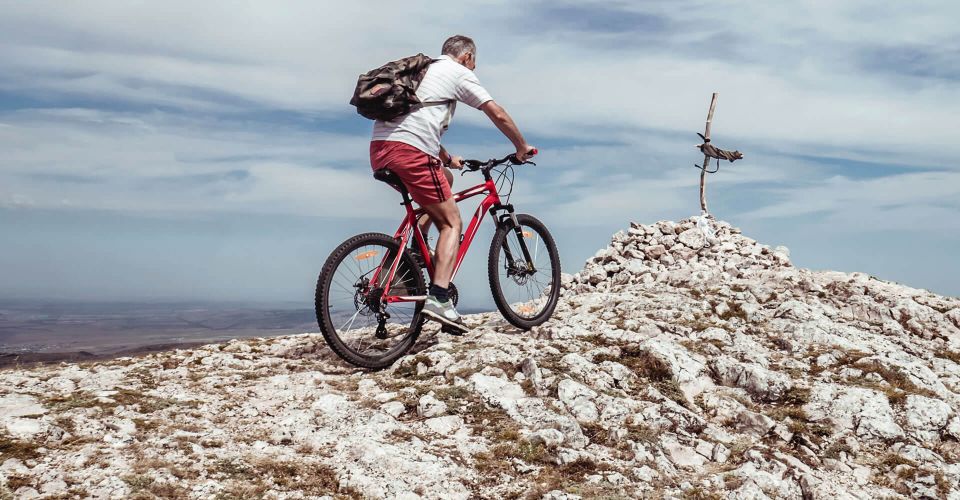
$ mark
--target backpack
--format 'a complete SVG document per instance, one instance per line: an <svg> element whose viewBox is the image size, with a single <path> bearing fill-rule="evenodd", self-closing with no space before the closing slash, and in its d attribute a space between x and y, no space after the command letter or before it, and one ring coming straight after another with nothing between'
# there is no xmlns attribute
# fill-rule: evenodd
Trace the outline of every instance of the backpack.
<svg viewBox="0 0 960 500"><path fill-rule="evenodd" d="M449 101L422 103L416 95L416 91L428 68L435 60L421 53L416 55L393 61L359 76L356 88L350 104L356 107L359 114L369 119L389 121L426 106L450 103Z"/></svg>

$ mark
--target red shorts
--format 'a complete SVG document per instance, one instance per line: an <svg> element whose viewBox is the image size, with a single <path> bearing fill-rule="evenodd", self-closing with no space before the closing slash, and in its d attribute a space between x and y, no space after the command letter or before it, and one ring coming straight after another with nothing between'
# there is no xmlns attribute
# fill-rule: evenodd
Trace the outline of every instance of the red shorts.
<svg viewBox="0 0 960 500"><path fill-rule="evenodd" d="M400 177L413 199L421 206L439 203L452 198L451 188L442 169L442 164L440 160L423 152L415 147L401 142L380 140L370 142L370 162L374 171L384 168L388 168Z"/></svg>

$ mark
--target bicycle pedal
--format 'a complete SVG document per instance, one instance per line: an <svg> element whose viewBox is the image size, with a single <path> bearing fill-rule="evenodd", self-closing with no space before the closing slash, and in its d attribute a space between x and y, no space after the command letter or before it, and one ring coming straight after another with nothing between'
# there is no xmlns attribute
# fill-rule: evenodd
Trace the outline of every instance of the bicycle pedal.
<svg viewBox="0 0 960 500"><path fill-rule="evenodd" d="M457 336L463 336L465 332L451 326L445 325L441 325L440 331L447 334Z"/></svg>

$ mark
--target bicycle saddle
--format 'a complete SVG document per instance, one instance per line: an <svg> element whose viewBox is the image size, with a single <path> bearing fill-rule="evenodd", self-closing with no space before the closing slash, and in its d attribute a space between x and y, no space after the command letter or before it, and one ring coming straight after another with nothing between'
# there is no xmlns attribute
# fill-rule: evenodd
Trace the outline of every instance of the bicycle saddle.
<svg viewBox="0 0 960 500"><path fill-rule="evenodd" d="M402 193L406 193L407 190L399 176L387 168L382 168L375 171L374 172L373 176L376 180L387 183Z"/></svg>

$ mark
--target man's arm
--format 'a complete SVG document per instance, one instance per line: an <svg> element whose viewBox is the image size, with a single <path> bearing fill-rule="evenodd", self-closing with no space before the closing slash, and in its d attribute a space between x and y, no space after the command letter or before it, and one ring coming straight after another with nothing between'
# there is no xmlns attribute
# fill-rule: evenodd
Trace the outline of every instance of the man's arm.
<svg viewBox="0 0 960 500"><path fill-rule="evenodd" d="M491 120L502 133L512 142L516 149L516 155L519 160L523 161L527 159L529 151L535 148L526 143L525 139L508 113L499 105L494 100L489 100L479 107Z"/></svg>

